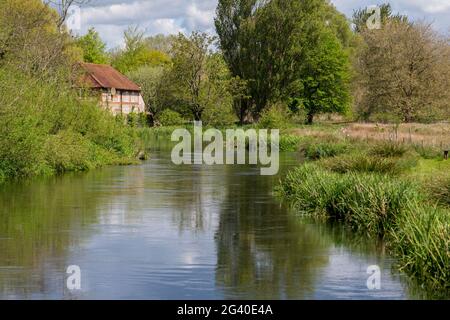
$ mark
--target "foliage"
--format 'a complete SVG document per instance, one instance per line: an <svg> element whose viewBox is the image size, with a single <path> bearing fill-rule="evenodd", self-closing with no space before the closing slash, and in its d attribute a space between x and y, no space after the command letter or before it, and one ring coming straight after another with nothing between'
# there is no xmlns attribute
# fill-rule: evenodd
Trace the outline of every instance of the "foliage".
<svg viewBox="0 0 450 320"><path fill-rule="evenodd" d="M305 154L308 159L315 160L331 157L334 157L348 151L349 147L346 143L342 142L319 142L317 143L311 143L306 146L305 150Z"/></svg>
<svg viewBox="0 0 450 320"><path fill-rule="evenodd" d="M430 25L418 23L411 23L396 19L390 19L385 22L382 29L376 30L363 29L360 34L364 42L363 46L355 60L355 67L357 74L355 85L359 93L358 99L356 99L356 109L360 117L365 120L372 119L375 114L379 119L381 115L387 119L398 118L404 122L422 121L432 119L445 119L448 115L448 102L449 94L447 89L450 82L450 47L447 40L435 33Z"/></svg>
<svg viewBox="0 0 450 320"><path fill-rule="evenodd" d="M349 107L350 98L349 91L349 83L350 73L348 57L336 37L328 32L324 32L321 36L321 40L314 44L312 50L305 58L300 73L299 90L297 94L298 100L306 111L307 115L307 123L312 124L315 115L321 113L346 113Z"/></svg>
<svg viewBox="0 0 450 320"><path fill-rule="evenodd" d="M158 120L161 125L166 127L169 126L174 126L181 125L185 122L181 115L178 112L168 109L163 110L158 117Z"/></svg>
<svg viewBox="0 0 450 320"><path fill-rule="evenodd" d="M116 121L109 113L98 108L97 104L78 100L74 95L70 88L63 85L56 87L52 84L45 84L33 78L11 69L0 69L0 87L2 94L0 100L0 170L6 178L26 177L36 175L57 173L68 171L89 169L100 165L113 163L128 162L134 157L136 150L135 138L133 132Z"/></svg>
<svg viewBox="0 0 450 320"><path fill-rule="evenodd" d="M67 33L59 31L57 24L59 18L56 12L38 0L4 0L0 2L0 66L6 66L21 70L21 72L35 76L43 81L52 82L64 80L68 80L68 72L71 68L72 63L80 58L80 53ZM64 79L60 78L63 73L66 78Z"/></svg>
<svg viewBox="0 0 450 320"><path fill-rule="evenodd" d="M135 71L141 67L145 66L156 67L162 67L170 65L170 58L166 53L153 49L149 49L145 41L144 34L138 27L129 27L124 33L125 48L123 49L117 50L113 53L112 62L113 67L125 74Z"/></svg>
<svg viewBox="0 0 450 320"><path fill-rule="evenodd" d="M210 52L209 48L213 42L213 38L204 33L193 32L189 37L180 34L173 44L173 66L167 82L171 83L172 93L178 102L181 114L192 116L196 121L203 120L204 113L215 114L220 110L225 114L232 108L231 97L228 90L229 86L229 72L220 54ZM210 116L207 121L212 119Z"/></svg>
<svg viewBox="0 0 450 320"><path fill-rule="evenodd" d="M170 102L167 90L167 85L165 81L165 77L167 72L167 68L159 66L154 67L148 66L144 66L127 74L128 77L141 87L143 99L145 103L147 111L150 116L150 122L153 126L160 113Z"/></svg>
<svg viewBox="0 0 450 320"><path fill-rule="evenodd" d="M286 108L280 105L274 105L262 112L260 118L258 122L258 126L263 129L284 129L289 127L289 117Z"/></svg>
<svg viewBox="0 0 450 320"><path fill-rule="evenodd" d="M99 64L104 64L108 63L109 58L106 52L106 44L103 42L98 33L94 28L90 28L87 34L77 39L76 44L82 49L83 53L83 58L84 62Z"/></svg>
<svg viewBox="0 0 450 320"><path fill-rule="evenodd" d="M280 137L279 145L280 151L287 152L293 152L298 151L300 142L302 140L301 137L294 135L281 134Z"/></svg>
<svg viewBox="0 0 450 320"><path fill-rule="evenodd" d="M373 13L369 10L368 12L367 8L359 8L361 9L354 10L352 20L355 26L355 32L360 33L367 30L367 22L369 18ZM381 19L382 26L389 21L409 22L407 16L402 15L393 13L391 5L388 3L377 5L380 9Z"/></svg>
<svg viewBox="0 0 450 320"><path fill-rule="evenodd" d="M318 65L311 65L313 56L317 54L316 49L330 49L328 53L335 64L331 67L326 64L323 78L327 72L332 72L329 77L335 76L336 86L331 88L332 83L327 81L329 92L333 93L333 101L328 101L328 105L336 106L340 96L344 94L346 89L340 82L344 82L344 74L339 71L344 68L345 55L337 56L339 45L332 49L329 44L332 38L345 47L349 43L352 36L349 26L341 14L336 11L327 1L321 0L304 1L288 0L275 0L262 2L253 0L236 1L230 0L220 0L217 9L216 30L220 40L220 47L233 76L238 77L247 82L248 98L241 97L237 114L242 122L250 113L252 118L257 118L263 109L273 102L286 100L294 94L299 94L300 81ZM325 53L321 60L316 60L317 63L328 63ZM313 76L308 80L326 81ZM309 56L310 67L304 64ZM322 36L328 34L328 40ZM338 75L334 73L338 67ZM312 97L305 96L305 100ZM320 44L324 40L326 44Z"/></svg>

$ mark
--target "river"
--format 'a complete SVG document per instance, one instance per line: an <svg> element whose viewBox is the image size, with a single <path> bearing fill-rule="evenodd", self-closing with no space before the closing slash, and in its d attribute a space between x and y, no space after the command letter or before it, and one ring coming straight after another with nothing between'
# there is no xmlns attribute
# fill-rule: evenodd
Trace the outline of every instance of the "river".
<svg viewBox="0 0 450 320"><path fill-rule="evenodd" d="M282 154L280 175L275 177L260 176L259 168L252 166L208 166L204 165L178 166L171 163L169 151L152 151L151 159L141 165L105 168L85 173L69 174L58 177L10 183L0 186L0 299L407 299L416 298L418 293L392 268L393 260L385 254L383 247L353 236L340 225L312 221L297 215L272 195L273 188L288 169L301 161L296 154ZM79 266L81 273L81 290L71 291L66 288L67 268L72 265ZM368 266L380 266L380 290L369 290L367 286Z"/></svg>

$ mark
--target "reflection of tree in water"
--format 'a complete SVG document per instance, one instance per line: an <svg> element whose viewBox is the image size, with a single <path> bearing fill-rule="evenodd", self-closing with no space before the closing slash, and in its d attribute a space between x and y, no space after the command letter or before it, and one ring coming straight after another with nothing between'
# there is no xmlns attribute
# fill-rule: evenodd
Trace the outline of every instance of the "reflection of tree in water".
<svg viewBox="0 0 450 320"><path fill-rule="evenodd" d="M105 170L97 170L84 174L67 174L61 177L5 184L0 187L0 297L29 297L33 293L63 293L65 272L67 265L74 262L67 261L71 248L77 247L92 233L88 226L98 223L112 223L106 217L110 211L133 212L130 208L137 204L131 200L122 208L118 209L121 198L131 195L139 198L142 182L140 168L126 172L119 167ZM112 189L104 188L118 181L122 181L121 188ZM134 186L127 186L122 182L129 179L134 181ZM127 178L127 173L134 176Z"/></svg>
<svg viewBox="0 0 450 320"><path fill-rule="evenodd" d="M173 176L167 181L165 188L170 188L171 195L165 199L168 210L172 212L171 216L174 224L179 228L180 232L186 231L203 232L213 228L215 214L220 210L220 206L224 199L226 189L224 175L230 170L224 166L180 166L171 168Z"/></svg>
<svg viewBox="0 0 450 320"><path fill-rule="evenodd" d="M25 296L31 292L40 291L45 293L48 284L44 276L46 265L46 261L50 261L52 257L66 256L68 247L79 242L68 230L79 229L95 219L97 200L94 193L87 197L87 188L92 181L94 177L88 178L77 176L67 176L62 179L56 178L46 181L32 181L15 184L4 184L0 190L0 264L0 296L17 292L18 288L22 288L20 294ZM56 267L63 271L65 266Z"/></svg>
<svg viewBox="0 0 450 320"><path fill-rule="evenodd" d="M311 295L314 289L314 283L319 275L319 270L328 263L328 249L331 242L317 225L304 224L296 217L287 213L286 208L281 207L269 194L275 181L267 177L248 176L244 179L231 175L228 185L235 186L229 189L220 214L220 221L216 236L218 256L218 265L216 276L218 285L225 290L226 297L230 298L275 299L299 299L306 298Z"/></svg>

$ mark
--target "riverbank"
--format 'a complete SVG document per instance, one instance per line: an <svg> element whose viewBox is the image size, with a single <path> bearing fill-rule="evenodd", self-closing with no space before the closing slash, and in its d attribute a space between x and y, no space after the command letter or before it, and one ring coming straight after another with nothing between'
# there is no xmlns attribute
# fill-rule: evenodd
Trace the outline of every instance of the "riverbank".
<svg viewBox="0 0 450 320"><path fill-rule="evenodd" d="M398 268L421 285L441 293L445 297L449 297L450 283L450 161L444 160L438 148L432 145L410 143L397 140L379 141L362 137L354 137L347 134L346 125L331 126L308 129L309 134L305 134L306 128L292 130L291 134L298 136L302 133L298 148L305 156L307 162L289 173L281 182L275 191L284 199L288 201L301 213L341 220L353 230L368 237L384 239L390 251L398 260Z"/></svg>
<svg viewBox="0 0 450 320"><path fill-rule="evenodd" d="M142 149L142 144L137 134L137 130L125 124L123 118L116 118L107 111L99 108L97 102L87 99L80 99L69 84L62 82L57 84L47 83L12 70L6 70L0 69L0 103L2 107L0 121L0 182L8 180L19 179L37 176L47 176L76 171L83 171L107 165L129 164L135 163Z"/></svg>

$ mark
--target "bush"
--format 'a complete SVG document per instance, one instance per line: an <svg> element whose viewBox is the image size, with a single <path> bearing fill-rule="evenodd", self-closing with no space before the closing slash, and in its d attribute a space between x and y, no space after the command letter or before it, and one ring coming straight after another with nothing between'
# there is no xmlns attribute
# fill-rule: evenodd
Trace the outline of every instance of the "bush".
<svg viewBox="0 0 450 320"><path fill-rule="evenodd" d="M234 125L237 119L232 109L227 105L223 105L216 107L209 107L205 109L202 116L202 120L204 125L222 128L227 127Z"/></svg>
<svg viewBox="0 0 450 320"><path fill-rule="evenodd" d="M162 126L174 126L181 125L185 122L181 116L178 112L169 109L165 109L167 110L162 111L158 118L158 119Z"/></svg>
<svg viewBox="0 0 450 320"><path fill-rule="evenodd" d="M262 129L280 129L280 130L288 128L290 124L290 121L286 109L279 105L275 105L270 107L266 109L261 113L260 118L258 123L258 127Z"/></svg>
<svg viewBox="0 0 450 320"><path fill-rule="evenodd" d="M61 81L58 85L47 83L30 78L12 70L0 70L0 105L1 109L0 124L0 171L4 178L26 177L35 175L46 174L75 170L76 171L88 169L92 167L120 162L129 162L136 152L137 139L133 130L113 117L110 113L98 107L97 103L79 99L67 84Z"/></svg>

